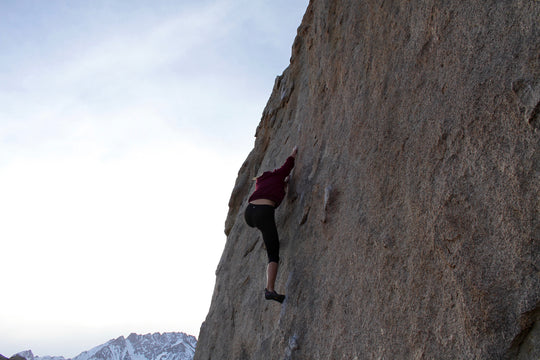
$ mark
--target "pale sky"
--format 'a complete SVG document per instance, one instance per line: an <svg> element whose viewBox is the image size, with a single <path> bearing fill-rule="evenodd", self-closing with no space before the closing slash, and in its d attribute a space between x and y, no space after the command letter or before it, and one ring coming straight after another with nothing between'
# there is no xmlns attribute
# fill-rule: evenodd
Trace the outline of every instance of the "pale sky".
<svg viewBox="0 0 540 360"><path fill-rule="evenodd" d="M138 333L182 331L196 336L209 308L215 280L215 271L225 243L224 227L227 205L239 168L253 147L255 130L276 78L288 66L293 41L309 0L0 0L0 250L2 269L0 276L0 354L7 356L30 349L37 355L73 356L118 336Z"/></svg>

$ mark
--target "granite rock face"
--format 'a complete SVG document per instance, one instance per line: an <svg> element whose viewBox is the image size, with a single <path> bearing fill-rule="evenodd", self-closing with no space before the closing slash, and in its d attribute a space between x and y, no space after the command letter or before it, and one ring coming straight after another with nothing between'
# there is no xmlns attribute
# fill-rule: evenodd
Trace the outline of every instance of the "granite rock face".
<svg viewBox="0 0 540 360"><path fill-rule="evenodd" d="M202 328L194 359L539 359L540 334L539 152L540 82L540 1L362 1L311 0L293 45L290 66L278 77L256 133L255 146L240 170L229 204L230 208L225 226L228 239L216 272L217 278L211 307ZM260 233L244 224L243 212L254 186L253 177L282 163L295 145L300 147L287 196L275 214L281 241L281 262L276 289L288 295L283 305L263 300L266 256Z"/></svg>

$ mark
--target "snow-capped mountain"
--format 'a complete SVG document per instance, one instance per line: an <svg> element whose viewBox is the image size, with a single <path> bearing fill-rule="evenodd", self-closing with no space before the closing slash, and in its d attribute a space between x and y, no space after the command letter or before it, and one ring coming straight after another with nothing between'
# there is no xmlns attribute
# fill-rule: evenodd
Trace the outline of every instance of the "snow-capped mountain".
<svg viewBox="0 0 540 360"><path fill-rule="evenodd" d="M27 350L27 351L20 352L15 355L17 355L27 360L67 360L62 356L55 357L53 356L45 356L41 357L35 356L34 355L31 350ZM15 356L13 356L13 357L8 360L12 360Z"/></svg>
<svg viewBox="0 0 540 360"><path fill-rule="evenodd" d="M196 345L196 341L195 337L181 333L159 333L140 335L132 333L126 339L122 336L116 339L111 340L104 344L82 353L72 359L66 359L63 357L42 357L34 356L31 350L18 353L19 355L27 360L192 360L194 355Z"/></svg>

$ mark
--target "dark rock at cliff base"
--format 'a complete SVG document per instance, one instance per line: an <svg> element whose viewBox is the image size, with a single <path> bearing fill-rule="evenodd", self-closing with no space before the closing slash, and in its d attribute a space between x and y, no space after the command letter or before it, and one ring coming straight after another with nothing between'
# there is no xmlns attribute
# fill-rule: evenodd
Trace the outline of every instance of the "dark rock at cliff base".
<svg viewBox="0 0 540 360"><path fill-rule="evenodd" d="M309 5L293 45L290 66L278 77L256 133L255 147L241 167L231 198L225 226L228 239L216 272L217 278L211 307L202 328L194 359L538 359L540 302L539 148L540 85L540 1L348 1L312 0ZM288 295L283 305L263 300L266 256L259 232L244 225L243 211L254 185L251 178L282 163L297 143L299 152L287 196L275 214L281 240L281 262L276 289Z"/></svg>

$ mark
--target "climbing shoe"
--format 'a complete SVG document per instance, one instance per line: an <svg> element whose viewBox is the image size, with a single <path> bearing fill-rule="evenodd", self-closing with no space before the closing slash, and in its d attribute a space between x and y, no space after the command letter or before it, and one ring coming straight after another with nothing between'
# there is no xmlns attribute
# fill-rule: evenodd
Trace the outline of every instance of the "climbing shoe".
<svg viewBox="0 0 540 360"><path fill-rule="evenodd" d="M265 290L265 299L268 300L274 300L280 302L278 303L282 303L284 301L285 297L285 295L283 295L277 294L275 290L273 291L268 291L266 288Z"/></svg>

